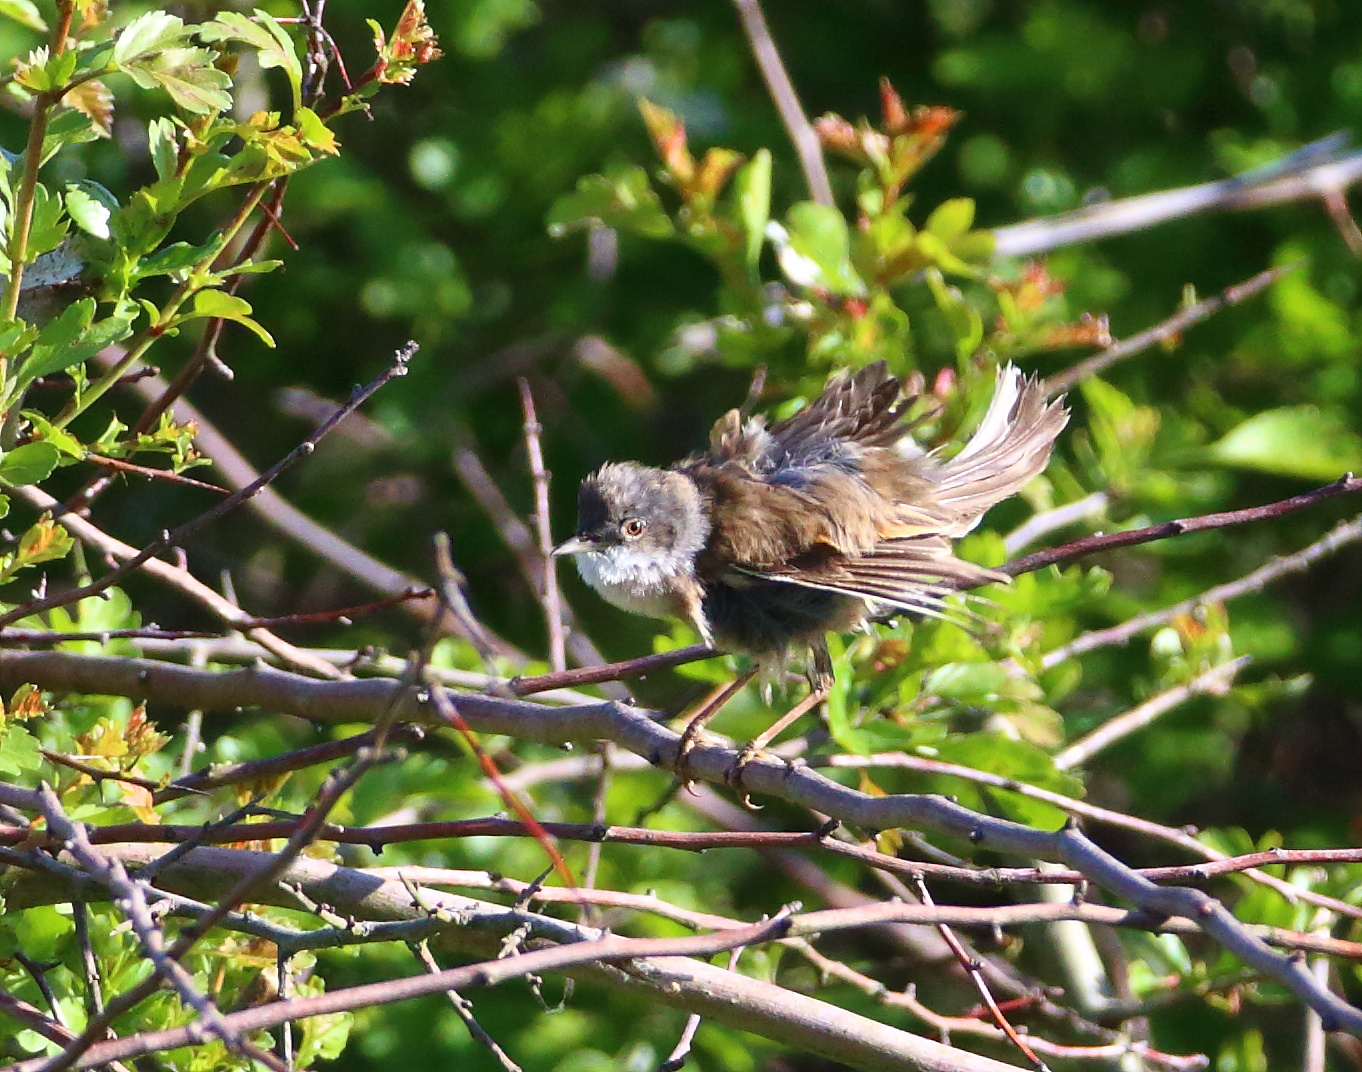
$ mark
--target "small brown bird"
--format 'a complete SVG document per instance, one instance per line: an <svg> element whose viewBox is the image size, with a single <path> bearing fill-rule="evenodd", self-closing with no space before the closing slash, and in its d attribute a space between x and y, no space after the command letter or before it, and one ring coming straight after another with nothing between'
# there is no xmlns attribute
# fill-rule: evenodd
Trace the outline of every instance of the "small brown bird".
<svg viewBox="0 0 1362 1072"><path fill-rule="evenodd" d="M999 370L994 398L976 432L955 456L944 460L913 442L905 415L912 403L882 361L854 373L835 373L814 403L773 425L731 409L712 429L709 449L664 470L627 462L606 464L581 484L577 533L557 548L554 555L574 555L582 578L612 604L631 612L689 621L705 640L723 650L751 655L761 669L779 665L792 650L808 650L810 683L818 693L833 679L825 637L898 610L940 616L947 593L1007 578L1005 574L955 558L950 541L971 531L990 507L1013 494L1043 470L1068 414L1061 402L1047 402L1043 386L1010 365Z"/></svg>

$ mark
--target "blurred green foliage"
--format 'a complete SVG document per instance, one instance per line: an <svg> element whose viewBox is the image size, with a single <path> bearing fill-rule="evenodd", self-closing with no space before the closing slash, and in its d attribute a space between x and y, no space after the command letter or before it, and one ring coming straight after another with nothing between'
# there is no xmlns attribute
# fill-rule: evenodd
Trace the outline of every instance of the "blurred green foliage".
<svg viewBox="0 0 1362 1072"><path fill-rule="evenodd" d="M842 213L812 205L729 3L460 0L430 5L446 58L334 126L342 154L293 178L281 222L299 250L273 235L265 252L286 266L241 290L269 338L230 326L218 351L236 378L201 382L191 397L263 468L307 433L290 387L341 398L410 336L423 345L415 365L371 407L374 435L339 434L282 485L290 500L386 561L428 576L431 533L449 530L476 609L492 627L535 655L545 650L541 612L494 527L451 473L453 452L474 448L520 513L532 510L515 377L529 378L543 423L557 527L569 530L576 479L609 457L668 463L703 443L712 419L742 399L756 363L769 365L768 404L777 408L815 390L830 368L881 358L942 388L943 409L923 434L947 443L982 410L996 358L1053 374L1086 353L1079 314L1105 315L1118 338L1166 318L1191 289L1204 296L1273 264L1307 260L1258 300L1221 313L1166 350L1142 354L1070 394L1075 418L1045 479L996 513L962 551L981 562L1004 560L1002 534L1036 511L1107 491L1106 530L1273 500L1362 466L1362 344L1357 265L1325 213L1311 203L1185 221L1049 256L1044 268L989 263L987 229L1037 215L1241 172L1357 120L1362 98L1362 10L1335 0L1226 0L1222 4L972 0L769 5L771 28L808 111L849 119L829 164ZM1362 557L1355 548L1232 605L1047 669L1039 656L1079 634L1185 598L1307 544L1350 509L1345 501L1265 524L1113 554L1084 568L1024 577L974 607L997 628L976 636L949 625L903 622L835 645L839 679L826 716L831 749L858 754L902 750L979 768L1175 825L1194 824L1221 850L1354 844L1362 821ZM553 1014L512 986L476 995L479 1020L528 1069L653 1068L667 1055L683 1020L671 1010L621 1006L585 986ZM1297 1063L1302 1015L1275 987L1240 979L1203 1001L1171 1003L1151 1016L1154 1043L1169 1051L1205 1051L1226 1071ZM254 614L359 602L358 588L243 513L216 526L191 549L201 577L228 567ZM599 884L749 919L805 892L750 853L710 853L703 867L658 853L618 848L603 855ZM368 774L335 818L360 824L402 812L451 819L501 808L466 756L449 748ZM41 768L36 746L138 759L138 774L161 778L175 748L127 749L133 705L82 700L4 723L0 775L30 777ZM493 1064L434 999L360 1013L337 1068ZM122 85L112 138L71 147L50 170L79 226L94 184L120 194L156 182L155 101ZM1196 699L1075 773L1054 769L1053 752L1122 709L1242 653L1256 665L1228 696ZM1224 980L1238 967L1208 943L1124 935L1135 994ZM544 868L537 845L479 840L389 848L382 858L532 876ZM132 543L195 511L162 485L117 485L100 503L100 522ZM874 770L874 790L951 792L967 805L1047 827L1060 821L1052 806L941 776ZM569 576L563 583L587 630L611 658L694 639L620 617ZM605 801L611 821L700 826L656 771L618 774ZM203 623L135 577L113 605L86 600L59 627ZM243 760L311 742L314 730L250 715L209 726L208 760ZM366 17L392 27L400 2L330 0L326 21L354 75L371 53ZM79 980L69 913L27 911L12 926L20 946ZM699 1068L765 1068L775 1045L706 1025L696 1040ZM1241 879L1223 889L1242 919L1309 930L1313 911ZM330 987L411 971L404 949L320 954ZM298 641L410 647L416 629L394 614ZM20 447L0 462L0 480L75 488L54 453ZM168 240L202 244L234 206L220 191L185 205ZM543 785L531 795L541 820L590 816L591 785ZM671 708L722 670L711 665L641 683L640 698ZM938 967L911 968L923 999L946 1012L974 1001ZM1291 881L1357 902L1359 868L1294 869ZM723 715L723 731L751 737L770 721L770 708L745 694ZM1101 828L1101 842L1133 864L1169 862L1164 848ZM830 951L898 986L909 973L850 940ZM876 85L885 77L907 105L941 108L895 133ZM84 819L119 822L136 812L124 789L106 783ZM132 940L97 908L109 960L133 977ZM826 993L849 1007L922 1031L922 1024L835 984ZM161 808L163 821L201 822L234 803L210 798ZM262 62L256 108L288 102L288 73ZM323 771L296 774L270 803L299 808L316 793ZM0 19L0 53L25 54L41 37L14 19ZM528 764L556 756L552 750L494 738L488 750ZM158 343L158 362L172 373L196 341L191 333ZM0 145L19 150L28 125L10 110L0 114ZM0 562L0 580L50 549L32 540ZM787 957L781 983L816 988L816 973ZM237 950L225 992L247 985L253 966ZM71 428L94 443L110 421L104 410ZM437 653L445 665L472 667L472 652L451 642ZM872 889L854 866L821 861L835 878ZM172 428L148 448L188 461ZM808 818L772 803L765 821L806 826ZM635 933L674 933L672 925L641 919ZM170 736L183 713L151 710ZM1043 974L1044 960L1021 948L1022 967ZM110 394L125 424L137 405ZM19 971L6 982L36 1001ZM59 332L31 344L58 351Z"/></svg>

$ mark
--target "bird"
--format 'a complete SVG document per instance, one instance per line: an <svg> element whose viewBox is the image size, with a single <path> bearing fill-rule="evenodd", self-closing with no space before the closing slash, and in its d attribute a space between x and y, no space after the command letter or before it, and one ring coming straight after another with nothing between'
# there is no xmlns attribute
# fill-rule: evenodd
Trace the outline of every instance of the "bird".
<svg viewBox="0 0 1362 1072"><path fill-rule="evenodd" d="M834 678L826 634L849 632L871 621L902 613L949 618L945 601L951 591L1009 579L1005 573L955 557L952 542L974 529L989 508L1014 494L1044 469L1069 413L1061 400L1049 400L1043 383L1007 363L997 370L993 397L975 432L954 456L924 449L912 438L914 402L882 362L833 373L814 402L779 422L731 409L713 426L708 447L665 469L626 461L606 463L580 483L576 534L552 550L555 556L573 556L582 579L608 602L628 612L687 622L714 648L751 657L754 669L729 688L724 701L757 671L769 679L793 655L804 655L811 693L794 711L801 715L826 696ZM713 710L702 709L683 734L682 756ZM789 713L743 752L745 757L794 720Z"/></svg>

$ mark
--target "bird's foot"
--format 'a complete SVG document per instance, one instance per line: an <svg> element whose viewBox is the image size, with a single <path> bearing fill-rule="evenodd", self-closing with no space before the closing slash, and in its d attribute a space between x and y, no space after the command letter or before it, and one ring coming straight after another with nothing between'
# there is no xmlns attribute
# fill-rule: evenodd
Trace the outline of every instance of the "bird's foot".
<svg viewBox="0 0 1362 1072"><path fill-rule="evenodd" d="M721 710L723 706L747 684L756 672L749 669L733 681L712 692L702 703L696 713L690 719L681 735L673 768L683 788L688 789L693 780L690 769L690 755L694 750L703 727Z"/></svg>
<svg viewBox="0 0 1362 1072"><path fill-rule="evenodd" d="M815 689L774 723L745 746L734 763L725 774L725 781L732 787L743 794L743 803L750 808L758 808L751 801L743 783L746 768L783 731L805 714L814 709L827 698L829 687L824 686Z"/></svg>

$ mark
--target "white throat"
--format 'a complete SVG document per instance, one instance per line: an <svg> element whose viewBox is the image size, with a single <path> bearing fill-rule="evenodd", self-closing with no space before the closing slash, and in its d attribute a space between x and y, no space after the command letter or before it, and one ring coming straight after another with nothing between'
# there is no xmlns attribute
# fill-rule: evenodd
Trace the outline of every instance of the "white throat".
<svg viewBox="0 0 1362 1072"><path fill-rule="evenodd" d="M604 549L575 555L577 567L584 581L615 606L630 612L658 618L666 618L678 614L679 586L692 575L692 558L678 549L665 553L645 552L621 544Z"/></svg>

